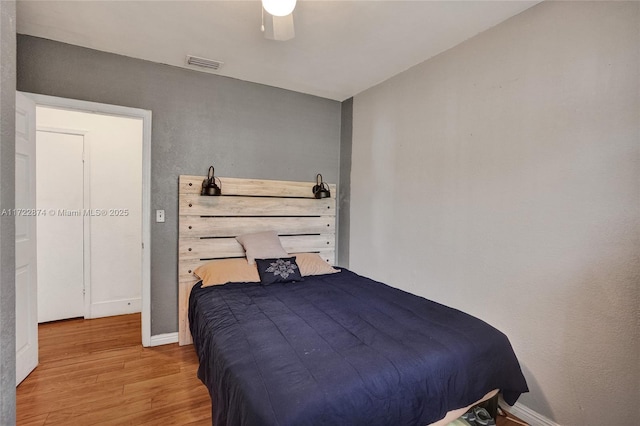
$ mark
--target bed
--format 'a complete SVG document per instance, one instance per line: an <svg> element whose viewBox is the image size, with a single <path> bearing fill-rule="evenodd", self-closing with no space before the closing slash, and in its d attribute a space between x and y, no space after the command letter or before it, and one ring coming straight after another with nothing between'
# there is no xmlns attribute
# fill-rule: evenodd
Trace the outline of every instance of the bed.
<svg viewBox="0 0 640 426"><path fill-rule="evenodd" d="M198 195L203 176L180 176L179 270L180 276L180 344L194 343L200 362L198 375L209 390L212 400L212 417L215 425L279 425L322 424L413 425L442 424L459 416L470 406L494 396L499 389L507 403L514 403L527 386L507 337L484 322L461 312L343 269L338 273L305 277L303 282L281 283L264 286L259 283L233 282L217 286L203 287L193 275L194 269L212 259L241 258L245 254L235 235L275 229L288 253L317 253L331 265L335 258L335 186L331 186L332 198L316 200L310 194L313 183L222 178L223 197L202 197Z"/></svg>

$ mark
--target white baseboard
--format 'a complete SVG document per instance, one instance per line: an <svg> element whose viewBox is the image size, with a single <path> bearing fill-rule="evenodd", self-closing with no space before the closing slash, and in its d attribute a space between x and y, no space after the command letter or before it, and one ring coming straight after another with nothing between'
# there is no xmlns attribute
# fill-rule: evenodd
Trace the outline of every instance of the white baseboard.
<svg viewBox="0 0 640 426"><path fill-rule="evenodd" d="M133 299L125 299L93 303L92 303L90 308L91 310L90 315L86 318L96 318L119 315L137 313L141 312L142 303L141 302L141 298L135 298Z"/></svg>
<svg viewBox="0 0 640 426"><path fill-rule="evenodd" d="M524 421L528 423L532 426L562 426L557 423L540 414L526 406L516 402L516 404L510 407L506 405L508 411Z"/></svg>
<svg viewBox="0 0 640 426"><path fill-rule="evenodd" d="M178 343L178 332L174 332L172 333L167 333L156 335L151 336L150 343L150 347L163 345L167 344Z"/></svg>

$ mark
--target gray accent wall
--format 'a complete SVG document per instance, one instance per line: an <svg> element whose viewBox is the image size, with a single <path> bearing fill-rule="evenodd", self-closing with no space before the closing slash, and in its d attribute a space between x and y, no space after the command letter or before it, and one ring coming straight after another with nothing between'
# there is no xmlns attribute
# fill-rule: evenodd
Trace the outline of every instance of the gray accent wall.
<svg viewBox="0 0 640 426"><path fill-rule="evenodd" d="M151 175L151 214L157 209L166 210L166 223L151 223L151 317L152 335L177 331L177 272L178 176L182 174L206 174L209 166L214 165L218 176L314 181L317 173L322 173L326 182L337 183L340 178L340 140L341 103L300 93L200 72L145 61L19 34L17 58L17 87L21 91L152 110Z"/></svg>
<svg viewBox="0 0 640 426"><path fill-rule="evenodd" d="M353 113L350 267L355 271L475 315L507 334L521 363L531 391L518 402L554 422L539 419L531 423L588 426L640 424L640 259L640 2L593 2L543 2L495 27L354 97ZM369 194L373 183L385 196Z"/></svg>
<svg viewBox="0 0 640 426"><path fill-rule="evenodd" d="M16 50L16 5L14 1L0 1L0 211L15 208L15 128ZM0 425L12 425L16 423L15 374L16 363L15 356L15 230L14 217L10 215L0 215L0 385Z"/></svg>
<svg viewBox="0 0 640 426"><path fill-rule="evenodd" d="M350 222L351 171L352 153L352 127L353 105L353 97L342 102L341 108L340 159L339 204L340 208L338 221L339 225L338 234L338 250L337 265L349 268L349 244Z"/></svg>

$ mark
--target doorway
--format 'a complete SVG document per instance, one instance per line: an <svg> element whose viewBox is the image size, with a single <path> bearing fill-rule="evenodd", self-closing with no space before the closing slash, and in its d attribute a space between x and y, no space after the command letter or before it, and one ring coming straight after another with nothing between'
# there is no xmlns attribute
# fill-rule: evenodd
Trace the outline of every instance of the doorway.
<svg viewBox="0 0 640 426"><path fill-rule="evenodd" d="M76 317L95 318L141 312L142 251L142 145L143 119L48 107L36 106L37 211L47 213L37 217L38 265L38 311L39 323Z"/></svg>
<svg viewBox="0 0 640 426"><path fill-rule="evenodd" d="M142 121L142 131L141 164L138 162L138 168L141 172L141 197L137 199L141 205L140 214L141 239L139 243L140 263L138 267L141 279L140 307L142 327L141 333L143 346L151 346L150 297L150 222L151 218L150 209L151 122L152 116L151 111L134 108L69 99L43 95L25 93L39 107L87 113L93 115L100 115L106 117L117 117L133 119ZM92 205L88 212L86 204L82 213L95 217L98 213L93 209L97 207ZM99 207L105 207L108 215L110 207L114 215L127 213L119 211L117 206L98 206ZM100 316L102 310L109 304L103 304L92 310L92 316ZM126 296L115 299L126 307L131 301ZM84 270L86 275L91 268L85 265ZM85 139L91 140L91 135L84 135ZM111 170L112 175L116 175L118 170ZM85 292L90 291L90 287L85 286ZM86 151L85 153L85 165L88 160ZM87 233L86 229L82 232L86 238ZM114 220L119 216L110 216ZM87 238L83 241L87 244Z"/></svg>

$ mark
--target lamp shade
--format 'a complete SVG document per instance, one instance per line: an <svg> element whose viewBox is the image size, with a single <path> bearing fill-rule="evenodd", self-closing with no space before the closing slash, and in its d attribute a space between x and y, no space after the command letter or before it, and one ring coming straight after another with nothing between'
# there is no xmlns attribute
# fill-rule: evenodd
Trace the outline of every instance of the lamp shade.
<svg viewBox="0 0 640 426"><path fill-rule="evenodd" d="M262 4L264 9L270 14L274 16L284 16L288 15L292 13L296 5L296 0L262 0Z"/></svg>
<svg viewBox="0 0 640 426"><path fill-rule="evenodd" d="M214 174L214 167L210 166L207 178L203 180L201 192L201 195L212 196L221 196L221 188L222 184L219 179L216 178ZM216 182L216 179L220 184L219 186Z"/></svg>
<svg viewBox="0 0 640 426"><path fill-rule="evenodd" d="M326 198L330 198L331 196L330 190L328 185L324 182L321 174L317 174L316 181L316 185L312 189L313 196L317 199Z"/></svg>

